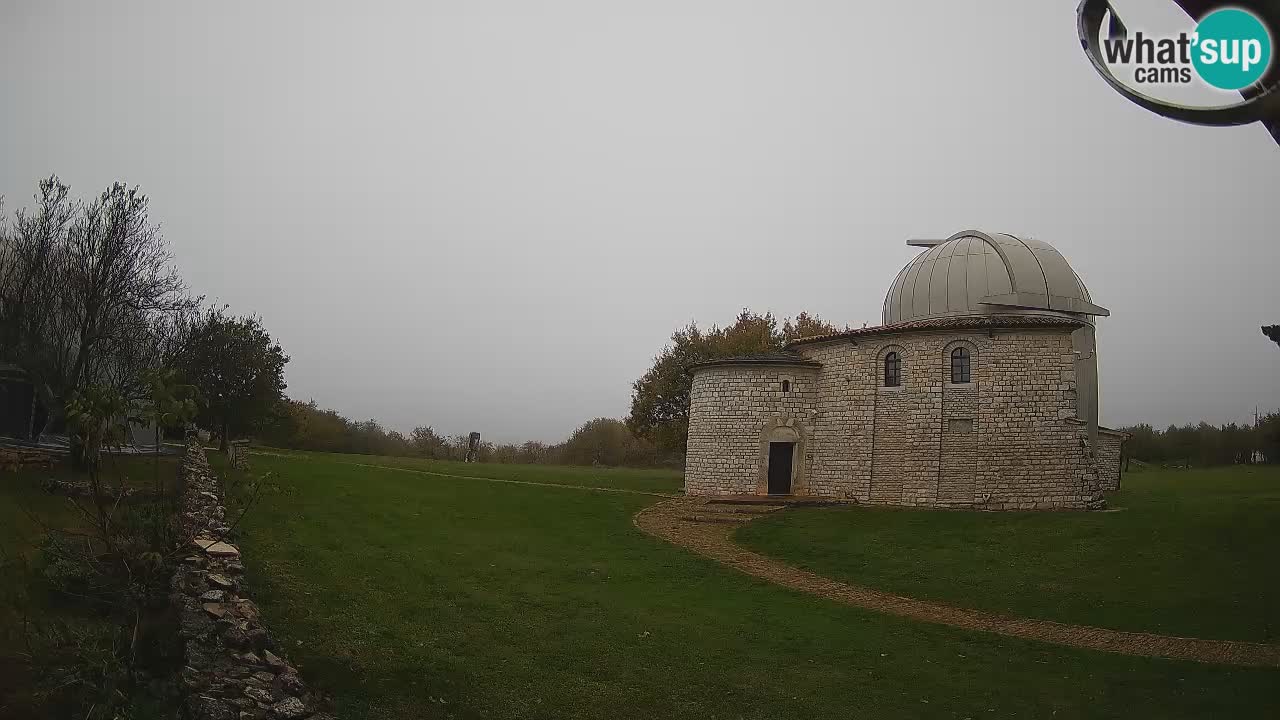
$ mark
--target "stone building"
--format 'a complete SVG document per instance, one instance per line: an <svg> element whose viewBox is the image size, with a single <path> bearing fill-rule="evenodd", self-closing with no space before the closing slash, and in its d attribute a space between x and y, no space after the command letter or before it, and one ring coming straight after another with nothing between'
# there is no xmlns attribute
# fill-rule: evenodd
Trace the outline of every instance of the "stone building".
<svg viewBox="0 0 1280 720"><path fill-rule="evenodd" d="M1104 491L1118 488L1123 434L1098 426L1098 386L1094 321L1110 312L1093 303L1083 283L1060 253L1044 242L1004 234L965 230L944 241L911 241L926 249L898 273L885 298L882 325L792 341L782 352L715 360L693 365L685 489L689 495L798 495L880 504L1012 509L1101 508Z"/></svg>

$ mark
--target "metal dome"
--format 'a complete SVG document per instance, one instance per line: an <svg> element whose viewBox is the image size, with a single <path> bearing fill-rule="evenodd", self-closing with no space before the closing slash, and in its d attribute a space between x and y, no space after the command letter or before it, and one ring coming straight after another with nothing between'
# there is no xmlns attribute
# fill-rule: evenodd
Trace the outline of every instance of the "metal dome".
<svg viewBox="0 0 1280 720"><path fill-rule="evenodd" d="M920 319L961 315L983 315L1033 312L1069 315L1088 322L1087 316L1107 316L1110 311L1093 304L1086 288L1064 257L1052 246L1041 241L1004 234L967 230L956 234L945 240L910 240L909 245L929 248L910 262L896 277L884 301L883 324L888 325Z"/></svg>

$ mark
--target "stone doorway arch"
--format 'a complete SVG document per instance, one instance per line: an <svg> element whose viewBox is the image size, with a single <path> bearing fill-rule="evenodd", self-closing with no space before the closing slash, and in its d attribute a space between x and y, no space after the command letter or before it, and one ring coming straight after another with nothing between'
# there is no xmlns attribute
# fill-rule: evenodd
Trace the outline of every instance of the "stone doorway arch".
<svg viewBox="0 0 1280 720"><path fill-rule="evenodd" d="M771 443L788 443L792 445L791 458L791 495L808 495L806 464L807 431L803 424L796 418L788 416L777 416L766 421L760 436L756 490L756 495L769 495L769 469L770 449Z"/></svg>

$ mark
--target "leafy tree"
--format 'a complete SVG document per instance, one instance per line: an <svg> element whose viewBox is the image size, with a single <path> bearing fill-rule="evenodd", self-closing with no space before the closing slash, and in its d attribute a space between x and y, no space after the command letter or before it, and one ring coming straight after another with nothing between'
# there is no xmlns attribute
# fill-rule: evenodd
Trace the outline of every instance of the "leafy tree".
<svg viewBox="0 0 1280 720"><path fill-rule="evenodd" d="M149 388L148 396L136 411L136 417L130 418L152 425L155 433L154 440L157 448L163 443L166 430L183 428L197 416L201 401L197 390L194 386L181 383L178 378L177 371L171 368L160 368L144 372L142 380Z"/></svg>
<svg viewBox="0 0 1280 720"><path fill-rule="evenodd" d="M449 453L432 449L442 446L447 447L448 441L437 436L428 428L416 428L409 438L394 430L387 430L377 421L373 419L361 422L353 421L332 410L320 409L314 401L304 402L288 399L281 399L256 430L259 440L273 446L296 449L329 452L399 456L449 457ZM425 438L428 433L432 439L429 443Z"/></svg>
<svg viewBox="0 0 1280 720"><path fill-rule="evenodd" d="M253 431L266 422L282 399L286 385L282 371L289 358L262 325L260 319L253 316L237 317L228 315L223 308L209 310L193 332L179 367L187 383L195 386L206 403L197 417L197 424L220 434L220 447L225 450L230 434Z"/></svg>
<svg viewBox="0 0 1280 720"><path fill-rule="evenodd" d="M120 446L125 440L125 421L129 409L127 401L114 389L95 385L79 390L68 401L64 413L74 435L82 440L74 452L79 453L81 465L95 470L101 450ZM96 472L91 474L93 478L97 477ZM95 494L99 494L95 487Z"/></svg>
<svg viewBox="0 0 1280 720"><path fill-rule="evenodd" d="M610 418L596 418L580 426L563 445L559 453L561 463L575 465L636 466L655 464L657 451L651 443L635 436L623 421Z"/></svg>
<svg viewBox="0 0 1280 720"><path fill-rule="evenodd" d="M143 372L141 380L149 388L148 396L134 408L135 417L128 418L132 421L140 421L152 425L154 432L153 478L158 495L163 492L163 485L161 481L159 460L166 430L180 430L194 420L199 410L201 402L195 387L179 382L177 371L171 368L159 368Z"/></svg>
<svg viewBox="0 0 1280 720"><path fill-rule="evenodd" d="M705 332L693 322L673 333L669 344L656 356L650 369L634 383L631 408L626 424L637 435L651 442L661 451L683 454L686 450L691 382L687 369L690 364L712 359L781 350L788 341L801 337L838 332L838 328L813 315L801 312L794 320L786 320L781 328L771 313L759 315L744 308L733 325L723 328L713 326Z"/></svg>
<svg viewBox="0 0 1280 720"><path fill-rule="evenodd" d="M1261 326L1262 334L1280 346L1280 325L1273 325L1271 326Z"/></svg>
<svg viewBox="0 0 1280 720"><path fill-rule="evenodd" d="M259 436L262 441L278 447L335 452L349 452L350 448L343 442L354 424L330 410L321 410L313 400L306 403L284 398L277 405L260 431Z"/></svg>
<svg viewBox="0 0 1280 720"><path fill-rule="evenodd" d="M409 447L414 455L426 458L448 458L448 440L440 436L429 426L418 426L412 430L408 440Z"/></svg>
<svg viewBox="0 0 1280 720"><path fill-rule="evenodd" d="M527 441L521 445L512 453L513 457L512 462L533 464L536 463L547 463L551 455L551 448L544 443L535 441Z"/></svg>
<svg viewBox="0 0 1280 720"><path fill-rule="evenodd" d="M1280 463L1280 412L1273 412L1261 418L1257 427L1257 447L1264 455L1266 462L1273 463Z"/></svg>
<svg viewBox="0 0 1280 720"><path fill-rule="evenodd" d="M801 338L824 335L839 331L840 330L816 316L812 316L805 312L801 312L793 319L788 319L784 321L781 332L784 343Z"/></svg>

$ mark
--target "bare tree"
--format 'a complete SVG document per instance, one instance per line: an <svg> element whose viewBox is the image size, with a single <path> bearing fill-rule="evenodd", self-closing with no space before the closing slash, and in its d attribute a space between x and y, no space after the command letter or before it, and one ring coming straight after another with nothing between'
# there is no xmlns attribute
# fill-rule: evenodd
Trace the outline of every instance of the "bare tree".
<svg viewBox="0 0 1280 720"><path fill-rule="evenodd" d="M64 270L69 229L77 209L68 196L69 188L53 176L39 183L34 211L18 210L13 229L0 237L0 350L4 354L3 359L24 369L46 408L55 406L54 391L67 357L66 297L59 289L65 277Z"/></svg>
<svg viewBox="0 0 1280 720"><path fill-rule="evenodd" d="M0 329L7 359L27 372L50 415L42 432L64 415L66 403L80 390L91 385L109 386L129 395L139 382L140 370L177 353L174 346L189 329L197 301L188 297L157 225L150 221L146 195L117 182L90 203L71 201L68 187L52 176L40 183L34 212L18 211L14 228L0 240Z"/></svg>
<svg viewBox="0 0 1280 720"><path fill-rule="evenodd" d="M185 301L184 286L176 271L169 263L171 258L157 226L148 221L148 199L135 188L129 189L121 183L115 183L96 200L82 208L79 218L68 234L67 275L75 322L75 350L69 371L69 384L73 387L84 380L99 378L113 360L113 353L147 331L149 318L159 313L172 312Z"/></svg>

